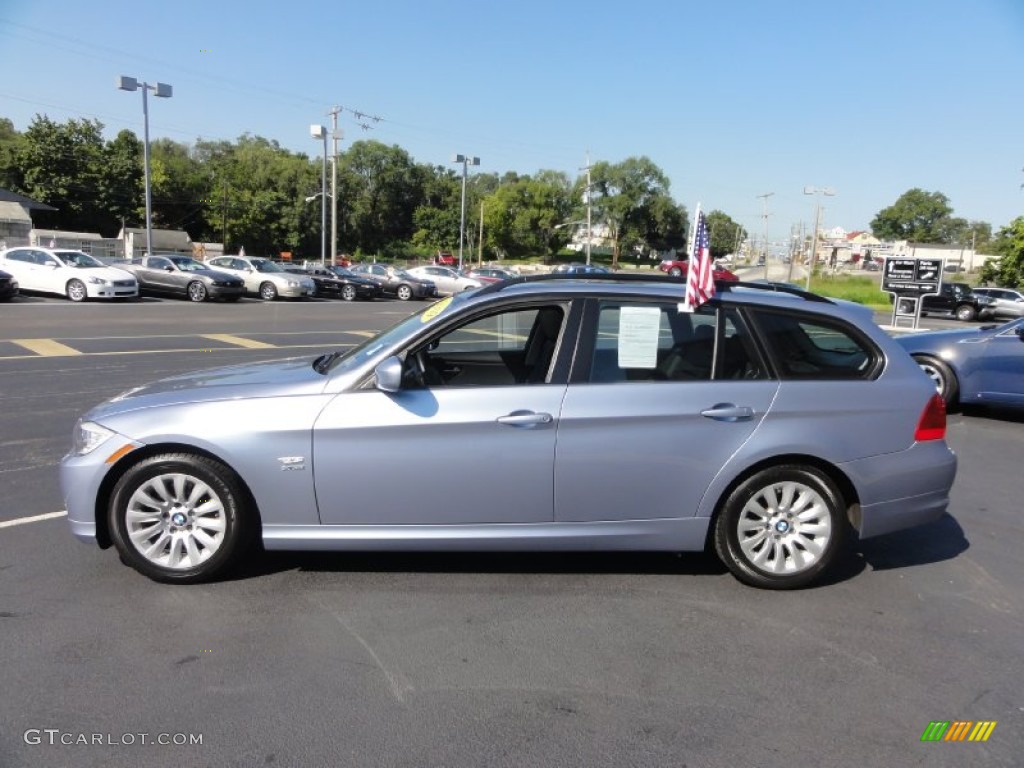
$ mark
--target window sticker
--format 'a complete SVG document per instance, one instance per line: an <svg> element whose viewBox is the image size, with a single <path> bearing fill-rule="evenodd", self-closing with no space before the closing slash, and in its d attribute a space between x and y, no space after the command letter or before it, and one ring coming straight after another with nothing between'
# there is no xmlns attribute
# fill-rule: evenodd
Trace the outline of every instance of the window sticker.
<svg viewBox="0 0 1024 768"><path fill-rule="evenodd" d="M630 307L624 306L619 309L618 363L619 368L631 368L654 369L657 365L657 358L661 310L657 307Z"/></svg>
<svg viewBox="0 0 1024 768"><path fill-rule="evenodd" d="M425 324L439 315L452 303L452 297L448 297L437 302L422 313L421 318L421 322Z"/></svg>

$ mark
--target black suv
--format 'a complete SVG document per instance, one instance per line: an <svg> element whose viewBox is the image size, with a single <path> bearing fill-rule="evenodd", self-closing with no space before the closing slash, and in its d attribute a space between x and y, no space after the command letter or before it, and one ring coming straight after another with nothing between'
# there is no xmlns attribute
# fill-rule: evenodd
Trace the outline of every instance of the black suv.
<svg viewBox="0 0 1024 768"><path fill-rule="evenodd" d="M978 319L984 319L990 316L993 300L975 293L967 283L947 282L940 285L939 294L924 296L921 308L921 314L951 314L961 321L968 322Z"/></svg>

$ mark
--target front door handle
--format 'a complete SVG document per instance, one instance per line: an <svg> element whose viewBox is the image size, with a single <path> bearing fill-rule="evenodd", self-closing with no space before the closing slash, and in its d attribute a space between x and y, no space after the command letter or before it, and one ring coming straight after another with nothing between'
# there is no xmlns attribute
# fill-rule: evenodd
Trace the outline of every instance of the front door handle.
<svg viewBox="0 0 1024 768"><path fill-rule="evenodd" d="M729 403L721 403L715 405L708 409L701 411L702 416L715 420L728 422L747 421L753 418L754 412L753 408L746 406L739 406Z"/></svg>
<svg viewBox="0 0 1024 768"><path fill-rule="evenodd" d="M547 413L538 413L530 411L516 411L504 416L497 417L497 423L515 427L530 428L539 425L550 424L553 420L551 415Z"/></svg>

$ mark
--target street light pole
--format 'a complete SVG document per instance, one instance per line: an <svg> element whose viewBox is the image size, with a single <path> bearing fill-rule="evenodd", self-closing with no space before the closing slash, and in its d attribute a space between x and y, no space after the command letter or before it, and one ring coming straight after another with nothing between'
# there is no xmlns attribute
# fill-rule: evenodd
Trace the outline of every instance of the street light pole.
<svg viewBox="0 0 1024 768"><path fill-rule="evenodd" d="M331 161L332 174L331 187L331 265L336 267L337 253L337 193L336 189L337 181L338 142L344 135L338 128L338 117L341 107L335 105L329 113L332 117L332 131L331 135L333 143Z"/></svg>
<svg viewBox="0 0 1024 768"><path fill-rule="evenodd" d="M327 132L324 126L315 124L310 126L311 137L315 139L321 139L323 143L322 170L322 189L321 193L322 197L321 236L321 268L326 265L327 205L328 194L327 193Z"/></svg>
<svg viewBox="0 0 1024 768"><path fill-rule="evenodd" d="M821 208L819 195L834 196L836 191L829 187L821 187L805 186L804 191L805 195L815 195L815 211L814 228L812 238L812 248L810 258L808 259L807 272L805 284L805 290L809 291L811 279L816 261L818 238L819 223Z"/></svg>
<svg viewBox="0 0 1024 768"><path fill-rule="evenodd" d="M591 193L592 182L591 179L591 167L589 152L586 153L586 166L580 170L585 170L587 174L587 183L585 192L585 196L587 209L587 220L586 265L591 265L591 255L592 233L591 218L592 214Z"/></svg>
<svg viewBox="0 0 1024 768"><path fill-rule="evenodd" d="M172 85L157 82L154 86L131 77L120 76L117 81L117 87L122 90L131 91L142 89L142 97L144 120L144 174L145 196L145 218L147 241L147 256L153 253L152 236L152 207L150 163L150 151L148 109L148 91L153 89L155 97L170 98L173 92Z"/></svg>
<svg viewBox="0 0 1024 768"><path fill-rule="evenodd" d="M481 158L468 156L460 154L456 154L451 157L453 163L462 163L463 168L462 175L461 209L460 222L459 262L459 271L461 272L463 268L463 254L465 234L466 195L467 165L479 166Z"/></svg>

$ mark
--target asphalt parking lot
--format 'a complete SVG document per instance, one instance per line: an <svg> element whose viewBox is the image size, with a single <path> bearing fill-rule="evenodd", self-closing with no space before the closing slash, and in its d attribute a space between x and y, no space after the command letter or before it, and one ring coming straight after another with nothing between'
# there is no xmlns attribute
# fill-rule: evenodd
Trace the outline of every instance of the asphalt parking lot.
<svg viewBox="0 0 1024 768"><path fill-rule="evenodd" d="M31 298L0 306L0 636L5 640L0 715L0 766L527 766L1021 766L1024 752L1024 668L1019 661L1024 627L1024 548L1019 501L1024 495L1020 464L1024 417L1007 413L972 412L950 416L948 439L961 461L949 515L933 525L858 544L831 582L789 594L758 591L739 585L712 556L620 554L540 555L259 555L231 581L189 588L154 584L121 565L116 554L75 542L61 516L24 521L63 510L55 471L77 416L93 404L145 381L193 369L297 355L355 343L420 306L391 301L204 304L158 299L111 305ZM931 721L996 721L988 742L921 742ZM351 482L378 482L382 493L407 493L397 466L380 478L353 478Z"/></svg>

